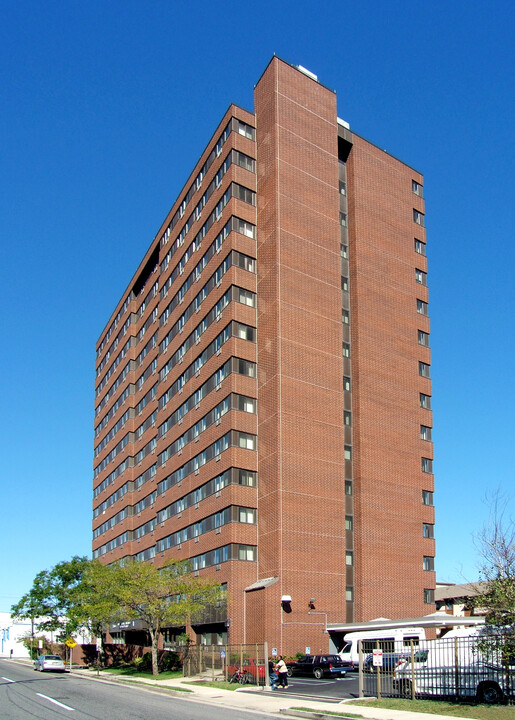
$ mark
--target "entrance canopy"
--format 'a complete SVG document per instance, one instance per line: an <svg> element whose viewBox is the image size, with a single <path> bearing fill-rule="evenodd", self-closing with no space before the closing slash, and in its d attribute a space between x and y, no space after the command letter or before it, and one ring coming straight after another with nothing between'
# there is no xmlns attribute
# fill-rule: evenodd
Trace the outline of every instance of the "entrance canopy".
<svg viewBox="0 0 515 720"><path fill-rule="evenodd" d="M459 626L468 626L483 625L485 622L485 618L480 616L455 616L442 612L435 612L425 616L413 618L392 620L385 618L378 618L367 622L339 624L337 623L328 623L327 628L328 632L332 632L347 633L360 631L398 629L407 627L438 628L445 628Z"/></svg>

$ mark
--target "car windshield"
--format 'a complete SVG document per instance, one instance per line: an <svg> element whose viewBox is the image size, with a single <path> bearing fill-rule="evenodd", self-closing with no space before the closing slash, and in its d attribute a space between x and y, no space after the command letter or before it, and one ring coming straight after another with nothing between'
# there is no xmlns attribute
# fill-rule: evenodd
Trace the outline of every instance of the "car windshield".
<svg viewBox="0 0 515 720"><path fill-rule="evenodd" d="M44 659L49 660L60 660L62 659L58 656L52 655L48 655L44 656Z"/></svg>

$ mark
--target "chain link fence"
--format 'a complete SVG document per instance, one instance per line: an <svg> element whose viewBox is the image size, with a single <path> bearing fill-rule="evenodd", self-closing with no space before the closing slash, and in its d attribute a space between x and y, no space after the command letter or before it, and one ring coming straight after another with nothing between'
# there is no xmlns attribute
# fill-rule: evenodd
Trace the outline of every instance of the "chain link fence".
<svg viewBox="0 0 515 720"><path fill-rule="evenodd" d="M183 672L185 677L216 681L225 681L264 686L267 682L267 669L266 644L248 644L246 645L193 645L183 652Z"/></svg>

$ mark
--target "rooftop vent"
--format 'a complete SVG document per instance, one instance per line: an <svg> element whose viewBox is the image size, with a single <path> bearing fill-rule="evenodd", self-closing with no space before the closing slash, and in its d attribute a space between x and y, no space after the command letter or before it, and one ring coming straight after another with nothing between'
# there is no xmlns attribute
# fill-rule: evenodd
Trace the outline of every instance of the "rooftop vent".
<svg viewBox="0 0 515 720"><path fill-rule="evenodd" d="M296 65L297 69L301 72L315 81L318 82L318 78L316 74L313 73L304 67L300 65Z"/></svg>

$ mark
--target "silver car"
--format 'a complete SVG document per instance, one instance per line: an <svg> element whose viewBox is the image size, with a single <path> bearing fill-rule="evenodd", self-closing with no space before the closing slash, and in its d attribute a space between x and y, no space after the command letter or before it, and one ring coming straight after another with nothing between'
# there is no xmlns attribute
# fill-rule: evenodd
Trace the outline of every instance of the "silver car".
<svg viewBox="0 0 515 720"><path fill-rule="evenodd" d="M34 670L43 672L44 671L50 671L65 672L65 666L62 658L56 655L40 655L34 662Z"/></svg>

